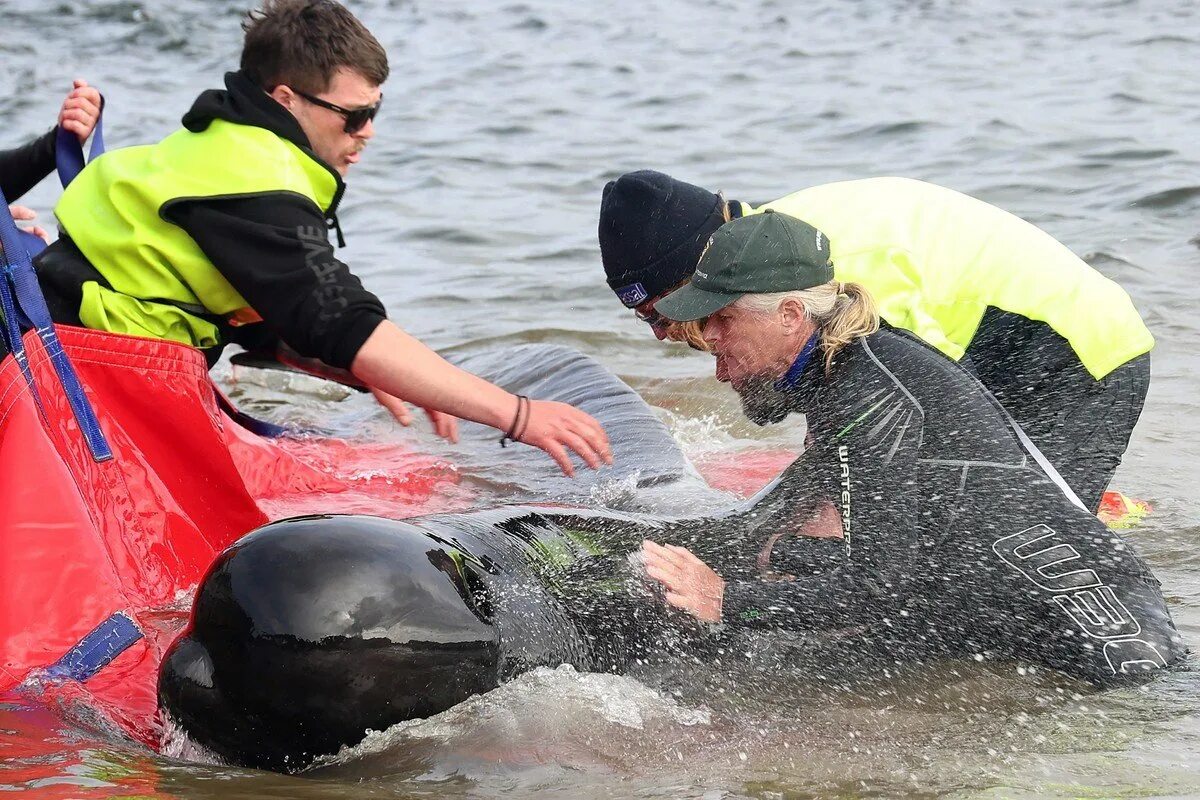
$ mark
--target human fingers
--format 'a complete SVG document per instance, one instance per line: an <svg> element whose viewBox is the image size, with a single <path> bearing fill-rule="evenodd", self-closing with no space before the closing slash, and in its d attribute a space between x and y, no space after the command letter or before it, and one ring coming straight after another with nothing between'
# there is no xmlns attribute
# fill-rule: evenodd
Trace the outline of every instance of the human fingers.
<svg viewBox="0 0 1200 800"><path fill-rule="evenodd" d="M399 399L381 390L373 388L371 390L373 395L380 404L391 413L396 420L403 426L408 427L412 421L411 413L405 403Z"/></svg>
<svg viewBox="0 0 1200 800"><path fill-rule="evenodd" d="M79 110L69 110L63 112L60 116L59 125L64 129L74 134L81 142L86 140L93 130L94 124L94 119L88 120Z"/></svg>
<svg viewBox="0 0 1200 800"><path fill-rule="evenodd" d="M606 432L600 422L590 415L574 407L570 407L573 412L570 420L572 428L576 434L583 438L604 463L611 465L613 462L610 443Z"/></svg>
<svg viewBox="0 0 1200 800"><path fill-rule="evenodd" d="M544 451L551 456L566 476L573 478L575 477L575 470L566 451L561 444L551 439L550 441L537 445Z"/></svg>
<svg viewBox="0 0 1200 800"><path fill-rule="evenodd" d="M86 86L76 88L71 94L71 96L85 100L99 112L101 106L103 102L101 95L97 88L84 85Z"/></svg>
<svg viewBox="0 0 1200 800"><path fill-rule="evenodd" d="M555 401L534 401L529 404L529 418L521 439L526 441L530 433L537 432L558 434L563 431L569 431L585 441L589 450L606 463L612 464L611 450L607 435L601 424L590 415L571 405Z"/></svg>
<svg viewBox="0 0 1200 800"><path fill-rule="evenodd" d="M447 414L440 414L439 435L446 439L452 443L457 444L459 440L458 425L458 420L454 416Z"/></svg>
<svg viewBox="0 0 1200 800"><path fill-rule="evenodd" d="M688 549L684 547L676 545L667 545L667 549L677 556L680 562L685 563L706 566L703 561L696 556Z"/></svg>
<svg viewBox="0 0 1200 800"><path fill-rule="evenodd" d="M664 598L669 605L689 612L693 612L696 604L695 600L692 596L668 590L664 594Z"/></svg>
<svg viewBox="0 0 1200 800"><path fill-rule="evenodd" d="M566 430L560 435L559 440L582 458L589 468L594 470L600 468L602 462L601 457L581 435Z"/></svg>
<svg viewBox="0 0 1200 800"><path fill-rule="evenodd" d="M690 553L684 548L680 548L673 545L659 545L655 543L650 543L654 548L653 552L661 559L679 569L689 566L690 563L687 557Z"/></svg>
<svg viewBox="0 0 1200 800"><path fill-rule="evenodd" d="M82 115L82 120L93 126L100 113L100 102L98 98L94 99L86 96L72 96L65 101L62 110L62 117L71 114Z"/></svg>
<svg viewBox="0 0 1200 800"><path fill-rule="evenodd" d="M95 116L99 114L101 104L98 93L91 89L90 92L74 92L65 99L62 108L63 111L70 110L77 110L82 111L90 116Z"/></svg>
<svg viewBox="0 0 1200 800"><path fill-rule="evenodd" d="M647 552L651 552L660 558L675 564L679 563L683 560L678 552L671 546L664 545L648 540L644 540L644 546Z"/></svg>
<svg viewBox="0 0 1200 800"><path fill-rule="evenodd" d="M542 449L552 457L566 476L575 477L575 471L564 445L570 446L570 441L574 436L566 423L564 411L575 411L572 407L561 403L542 401L530 401L526 418L519 433L519 441ZM586 453L587 447L580 454L587 462Z"/></svg>
<svg viewBox="0 0 1200 800"><path fill-rule="evenodd" d="M10 205L9 210L14 220L21 221L28 221L36 218L36 213L30 208L19 205Z"/></svg>
<svg viewBox="0 0 1200 800"><path fill-rule="evenodd" d="M458 435L457 418L449 414L429 409L424 410L431 423L436 435L453 443L458 443Z"/></svg>
<svg viewBox="0 0 1200 800"><path fill-rule="evenodd" d="M655 565L647 564L646 569L647 576L663 584L664 588L670 591L678 591L681 587L682 577L670 569Z"/></svg>
<svg viewBox="0 0 1200 800"><path fill-rule="evenodd" d="M664 575L669 576L671 584L676 584L684 578L684 574L680 567L667 556L654 550L646 549L644 553L644 565L649 575L652 569L656 577L660 579Z"/></svg>
<svg viewBox="0 0 1200 800"><path fill-rule="evenodd" d="M29 231L43 240L46 244L50 244L50 238L48 232L43 228L38 226L34 226L28 229Z"/></svg>

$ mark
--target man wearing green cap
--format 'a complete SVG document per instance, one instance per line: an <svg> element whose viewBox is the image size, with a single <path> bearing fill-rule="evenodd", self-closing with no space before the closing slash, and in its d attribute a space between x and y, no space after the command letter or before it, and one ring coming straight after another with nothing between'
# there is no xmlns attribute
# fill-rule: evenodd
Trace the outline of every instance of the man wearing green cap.
<svg viewBox="0 0 1200 800"><path fill-rule="evenodd" d="M1184 652L1155 579L1130 547L1082 506L1052 467L970 373L908 333L880 329L872 297L859 286L834 281L829 241L822 232L788 215L775 212L733 220L713 234L690 282L656 303L656 311L675 321L707 319L702 330L717 359L716 377L733 385L751 418L760 423L779 421L792 412L806 415L809 445L747 521L743 540L728 545L758 552L719 575L684 546L644 543L646 574L663 584L666 602L710 623L807 631L850 630L896 642L896 659L912 660L914 652L962 657L985 654L1046 664L1105 686L1145 676L1181 658Z"/></svg>
<svg viewBox="0 0 1200 800"><path fill-rule="evenodd" d="M599 244L609 287L662 338L680 338L681 325L669 325L653 303L689 277L709 236L724 222L773 210L806 220L830 238L836 279L860 283L872 293L885 323L913 333L954 360L970 363L980 380L1029 435L1087 506L1095 510L1125 451L1147 394L1153 338L1126 292L1037 227L994 206L947 188L904 178L873 178L814 186L758 207L731 200L658 172L643 170L623 175L605 187L599 221Z"/></svg>

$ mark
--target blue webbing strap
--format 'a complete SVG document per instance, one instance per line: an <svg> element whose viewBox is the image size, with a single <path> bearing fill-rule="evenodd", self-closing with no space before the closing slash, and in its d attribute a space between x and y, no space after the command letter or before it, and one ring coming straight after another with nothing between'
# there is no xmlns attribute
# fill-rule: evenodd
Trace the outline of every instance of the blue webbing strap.
<svg viewBox="0 0 1200 800"><path fill-rule="evenodd" d="M213 388L219 408L232 420L243 428L259 436L266 438L280 438L288 436L294 433L312 431L294 431L286 427L264 420L257 419L249 414L240 410L219 391Z"/></svg>
<svg viewBox="0 0 1200 800"><path fill-rule="evenodd" d="M83 169L85 162L82 145L77 136L60 126L57 130L55 152L56 170L62 185L65 189ZM103 136L103 98L101 98L101 110L93 130L92 140L87 163L105 152ZM29 231L19 229L19 235L24 245L25 252L32 258L38 255L47 245L41 238Z"/></svg>
<svg viewBox="0 0 1200 800"><path fill-rule="evenodd" d="M56 168L62 185L65 189L83 169L85 164L82 145L76 135L59 126L56 137ZM89 162L105 152L103 136L103 114L104 100L101 96L101 108L92 135L92 141L88 158Z"/></svg>
<svg viewBox="0 0 1200 800"><path fill-rule="evenodd" d="M5 318L5 333L10 351L17 361L37 403L44 413L22 343L18 310L37 333L57 375L94 460L104 461L112 458L112 451L101 430L95 413L85 395L80 381L59 341L29 256L21 245L18 229L7 209L7 200L0 190L0 204L5 209L0 215L0 240L4 254L3 278L0 282L0 306Z"/></svg>
<svg viewBox="0 0 1200 800"><path fill-rule="evenodd" d="M1 330L7 350L17 363L40 413L44 416L44 411L28 361L21 334L18 312L8 277L8 261L7 254L10 250L7 239L3 238L4 219L15 229L15 225L7 208L7 203L0 203L5 207L0 213L0 242L2 246L4 260L3 273L0 277L0 311L3 315L3 326ZM0 200L4 193L0 190Z"/></svg>
<svg viewBox="0 0 1200 800"><path fill-rule="evenodd" d="M116 612L86 635L83 639L46 670L46 675L53 679L68 679L82 682L88 680L143 637L143 633L128 615L122 612Z"/></svg>
<svg viewBox="0 0 1200 800"><path fill-rule="evenodd" d="M29 231L19 228L18 232L26 253L31 259L41 253L47 246L46 242L37 235Z"/></svg>

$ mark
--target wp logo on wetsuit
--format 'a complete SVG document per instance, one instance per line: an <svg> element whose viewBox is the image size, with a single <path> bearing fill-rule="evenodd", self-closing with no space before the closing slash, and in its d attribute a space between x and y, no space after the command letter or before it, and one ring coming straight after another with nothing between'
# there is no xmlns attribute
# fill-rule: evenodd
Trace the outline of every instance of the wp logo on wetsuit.
<svg viewBox="0 0 1200 800"><path fill-rule="evenodd" d="M1014 534L1000 538L992 544L993 552L1049 596L1087 636L1104 642L1103 652L1114 674L1129 671L1131 667L1166 667L1166 661L1153 645L1139 638L1141 626L1111 588L1104 584L1096 572L1082 566L1080 553L1074 546L1061 540L1058 533L1043 523Z"/></svg>

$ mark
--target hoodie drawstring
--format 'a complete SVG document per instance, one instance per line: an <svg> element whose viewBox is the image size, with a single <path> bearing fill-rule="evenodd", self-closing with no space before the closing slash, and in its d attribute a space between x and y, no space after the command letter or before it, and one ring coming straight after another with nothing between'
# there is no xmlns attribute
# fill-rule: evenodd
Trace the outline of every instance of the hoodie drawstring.
<svg viewBox="0 0 1200 800"><path fill-rule="evenodd" d="M329 228L334 230L336 233L337 244L339 248L343 248L347 245L344 236L337 214L333 212L327 219L327 224Z"/></svg>

